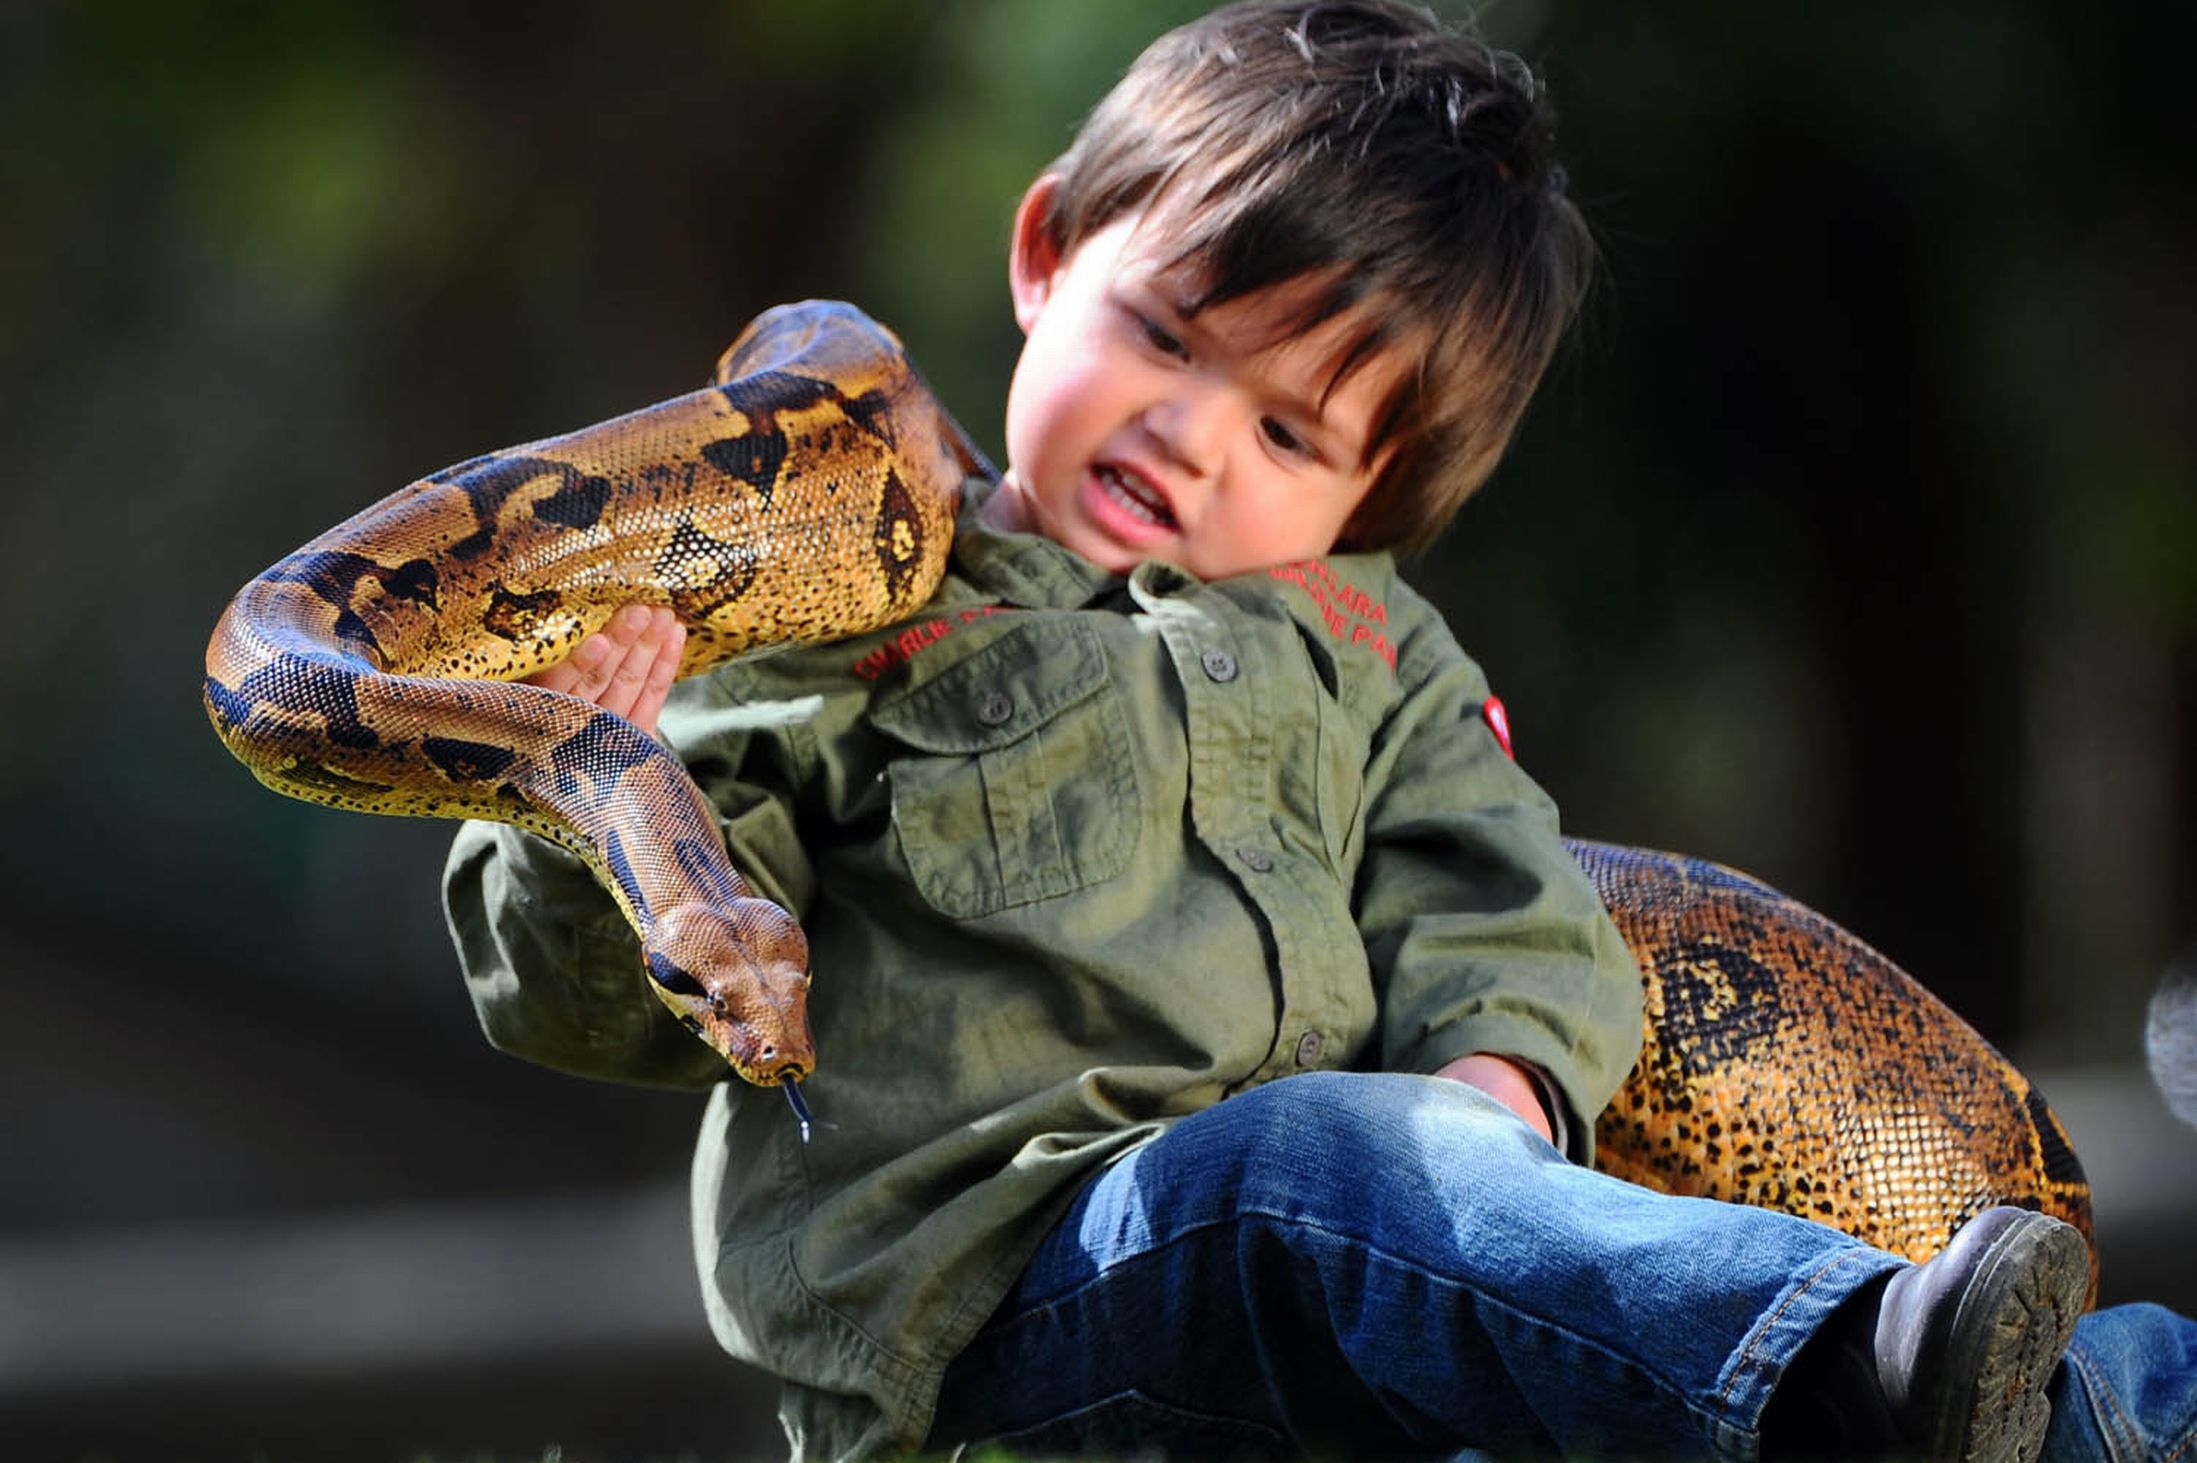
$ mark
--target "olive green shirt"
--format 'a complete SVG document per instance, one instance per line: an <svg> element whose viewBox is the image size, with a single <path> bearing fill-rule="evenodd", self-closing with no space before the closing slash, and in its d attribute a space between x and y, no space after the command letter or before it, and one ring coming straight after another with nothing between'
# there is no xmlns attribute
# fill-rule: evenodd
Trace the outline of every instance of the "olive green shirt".
<svg viewBox="0 0 2197 1463"><path fill-rule="evenodd" d="M1053 1220L1096 1168L1230 1094L1308 1069L1432 1070L1476 1050L1506 1054L1538 1067L1561 1096L1575 1157L1585 1158L1593 1118L1631 1067L1639 1037L1640 981L1626 949L1558 839L1555 810L1483 723L1484 677L1386 555L1338 556L1207 584L1161 563L1112 576L1046 539L990 531L964 510L950 576L925 612L892 631L736 662L677 687L661 728L720 811L731 852L759 890L798 914L811 943L818 1070L803 1087L820 1125L806 1144L783 1094L740 1083L649 994L631 933L575 858L510 826L467 824L451 852L445 903L485 1032L499 1048L586 1077L710 1088L694 1169L695 1245L709 1320L724 1347L787 1380L782 1416L799 1458L890 1452L922 1444L945 1365L988 1318Z"/></svg>

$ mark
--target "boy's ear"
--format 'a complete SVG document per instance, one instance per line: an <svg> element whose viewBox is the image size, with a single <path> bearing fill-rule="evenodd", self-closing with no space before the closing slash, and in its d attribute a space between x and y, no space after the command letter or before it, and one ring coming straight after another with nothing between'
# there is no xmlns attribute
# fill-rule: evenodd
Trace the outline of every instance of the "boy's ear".
<svg viewBox="0 0 2197 1463"><path fill-rule="evenodd" d="M1010 250L1010 290L1018 326L1027 334L1033 327L1051 293L1056 276L1064 260L1047 224L1059 178L1048 173L1035 180L1025 194L1015 214Z"/></svg>

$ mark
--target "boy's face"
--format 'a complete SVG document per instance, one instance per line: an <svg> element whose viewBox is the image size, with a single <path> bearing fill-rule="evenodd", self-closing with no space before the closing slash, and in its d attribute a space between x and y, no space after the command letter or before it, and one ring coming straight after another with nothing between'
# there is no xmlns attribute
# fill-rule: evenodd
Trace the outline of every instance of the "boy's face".
<svg viewBox="0 0 2197 1463"><path fill-rule="evenodd" d="M1008 473L992 508L1000 526L1040 532L1109 570L1123 573L1146 559L1165 560L1211 580L1327 553L1371 489L1381 462L1360 465L1375 413L1403 367L1394 350L1375 356L1322 399L1351 324L1341 319L1276 344L1276 326L1308 284L1286 284L1185 317L1180 306L1195 282L1167 273L1174 237L1162 219L1128 216L1093 234L1064 258L1041 228L1050 178L1035 184L1017 217L1011 276L1017 319L1028 336L1010 388L1006 430Z"/></svg>

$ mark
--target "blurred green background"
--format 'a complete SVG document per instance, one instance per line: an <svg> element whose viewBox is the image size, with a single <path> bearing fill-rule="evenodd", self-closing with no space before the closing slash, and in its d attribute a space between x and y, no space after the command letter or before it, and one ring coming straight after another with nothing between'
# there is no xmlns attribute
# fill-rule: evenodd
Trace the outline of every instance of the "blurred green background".
<svg viewBox="0 0 2197 1463"><path fill-rule="evenodd" d="M203 640L238 583L354 509L437 466L688 390L756 310L806 294L850 297L897 327L957 413L993 449L1016 339L1002 276L1010 205L1136 48L1197 3L821 0L506 7L21 0L0 12L0 431L7 450L0 802L10 840L0 895L0 1425L13 1457L473 1456L734 1457L778 1452L767 1389L710 1348L691 1286L680 1195L694 1100L584 1085L501 1059L479 1041L441 931L435 888L446 827L343 815L272 797L222 754L198 708ZM1858 0L1835 6L1508 0L1481 8L1481 28L1544 66L1559 104L1567 167L1605 252L1598 290L1509 463L1412 576L1442 604L1509 704L1522 758L1558 795L1574 832L1701 853L1748 869L1829 912L1899 960L2046 1079L2099 1179L2107 1298L2197 1299L2180 1240L2197 1209L2197 1146L2158 1114L2140 1073L2144 1001L2197 915L2197 199L2178 53L2146 6L2011 0Z"/></svg>

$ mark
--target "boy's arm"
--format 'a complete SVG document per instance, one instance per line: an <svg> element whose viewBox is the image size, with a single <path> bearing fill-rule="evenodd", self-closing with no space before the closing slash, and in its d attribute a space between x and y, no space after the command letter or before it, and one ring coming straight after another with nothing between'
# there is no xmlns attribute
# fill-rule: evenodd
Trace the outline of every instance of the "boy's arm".
<svg viewBox="0 0 2197 1463"><path fill-rule="evenodd" d="M579 1076L652 1085L699 1087L724 1079L729 1070L716 1054L681 1027L647 988L637 942L620 911L577 855L506 823L468 822L460 828L445 868L444 908L469 991L490 1044L513 1055ZM784 798L732 775L746 758L748 735L709 715L707 682L695 681L674 694L694 709L667 717L666 740L688 763L710 767L702 788L717 810L735 862L761 894L797 910L806 899L811 875ZM685 638L669 615L630 605L564 662L533 679L604 705L654 732Z"/></svg>
<svg viewBox="0 0 2197 1463"><path fill-rule="evenodd" d="M1641 987L1638 969L1587 880L1560 843L1554 802L1514 764L1482 717L1489 694L1483 675L1444 634L1410 648L1399 667L1416 684L1381 730L1369 774L1365 852L1358 882L1360 921L1382 1006L1383 1065L1394 1070L1438 1072L1482 1086L1540 1130L1568 1138L1567 1151L1581 1162L1591 1158L1592 1121L1630 1070L1640 1042Z"/></svg>

